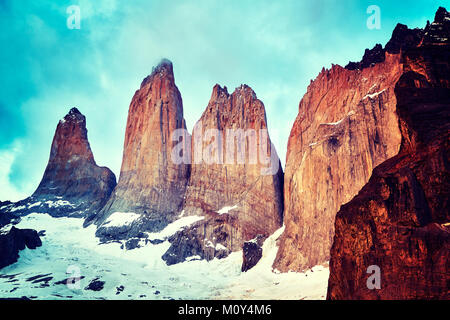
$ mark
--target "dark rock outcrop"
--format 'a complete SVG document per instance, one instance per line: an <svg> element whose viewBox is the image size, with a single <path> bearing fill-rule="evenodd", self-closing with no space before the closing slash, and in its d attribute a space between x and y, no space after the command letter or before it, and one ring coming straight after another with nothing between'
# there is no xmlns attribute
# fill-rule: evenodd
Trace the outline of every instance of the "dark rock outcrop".
<svg viewBox="0 0 450 320"><path fill-rule="evenodd" d="M0 228L1 228L9 224L16 224L20 221L20 217L6 210L9 206L13 207L14 203L8 202L0 202Z"/></svg>
<svg viewBox="0 0 450 320"><path fill-rule="evenodd" d="M99 291L103 290L105 282L100 280L97 278L91 281L87 287L85 287L85 290L98 291Z"/></svg>
<svg viewBox="0 0 450 320"><path fill-rule="evenodd" d="M255 266L259 261L262 257L262 246L264 242L264 237L261 236L257 236L256 238L249 241L246 241L243 246L243 263L241 269L242 272L245 272L249 270Z"/></svg>
<svg viewBox="0 0 450 320"><path fill-rule="evenodd" d="M25 215L33 212L49 214L56 217L64 216L79 217L85 217L101 209L106 202L116 184L115 176L107 167L100 167L96 164L87 138L86 119L76 108L72 108L68 114L59 122L53 140L49 161L40 184L31 197L10 205L0 210L18 215Z"/></svg>
<svg viewBox="0 0 450 320"><path fill-rule="evenodd" d="M384 48L383 48L381 44L377 44L371 49L366 49L362 59L360 62L349 62L345 67L345 69L352 70L362 70L373 66L378 63L384 62L386 57L386 53L391 54L398 54L403 51L417 46L422 39L425 31L422 29L410 29L405 25L398 23L393 32L391 38Z"/></svg>
<svg viewBox="0 0 450 320"><path fill-rule="evenodd" d="M385 47L386 52L397 54L408 49L416 47L422 39L424 32L424 30L416 28L417 29L410 29L405 25L399 23L394 30L391 38Z"/></svg>
<svg viewBox="0 0 450 320"><path fill-rule="evenodd" d="M0 235L0 269L1 269L18 261L19 255L19 250L24 250L26 246L30 249L35 249L43 244L42 243L37 233L35 230L27 229L19 229L13 226L8 232Z"/></svg>
<svg viewBox="0 0 450 320"><path fill-rule="evenodd" d="M361 61L359 62L349 62L349 63L345 68L349 70L354 70L359 69L361 70L365 68L371 67L378 63L385 61L385 51L382 46L381 44L377 44L371 49L366 49L363 57Z"/></svg>
<svg viewBox="0 0 450 320"><path fill-rule="evenodd" d="M182 207L190 170L190 163L182 163L178 164L172 160L172 153L179 140L174 141L173 136L178 129L185 133L181 136L183 144L190 145L190 137L186 130L186 125L183 116L183 108L181 95L175 83L172 63L164 59L142 83L139 90L135 93L130 105L125 135L123 158L119 181L110 198L100 213L93 215L87 219L86 225L93 222L98 226L97 235L104 241L142 237L145 231L159 231L176 218ZM130 218L127 223L108 223L116 218L118 212L126 220L127 213Z"/></svg>
<svg viewBox="0 0 450 320"><path fill-rule="evenodd" d="M397 109L402 135L402 145L399 154L378 166L369 181L354 199L342 207L336 217L335 235L331 253L328 299L450 299L449 283L450 251L450 55L449 28L450 16L444 9L440 8L433 23L426 27L423 40L419 46L404 51L402 55L404 66L402 75L396 85ZM380 268L380 288L370 290L367 285L368 276L367 270L373 264ZM448 30L443 35L442 30Z"/></svg>

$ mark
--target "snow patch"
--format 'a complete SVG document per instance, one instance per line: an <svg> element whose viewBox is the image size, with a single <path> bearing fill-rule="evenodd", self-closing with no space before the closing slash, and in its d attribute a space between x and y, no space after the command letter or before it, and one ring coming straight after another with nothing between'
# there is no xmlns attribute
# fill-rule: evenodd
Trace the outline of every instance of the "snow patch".
<svg viewBox="0 0 450 320"><path fill-rule="evenodd" d="M114 212L103 224L103 226L114 227L118 227L128 225L140 218L140 215L132 212Z"/></svg>
<svg viewBox="0 0 450 320"><path fill-rule="evenodd" d="M257 244L258 243L257 238L256 236L255 238L254 238L245 242L249 243L252 243Z"/></svg>
<svg viewBox="0 0 450 320"><path fill-rule="evenodd" d="M44 203L47 204L49 208L56 207L65 206L69 206L73 207L75 206L68 201L64 200L51 201L53 200L49 200Z"/></svg>
<svg viewBox="0 0 450 320"><path fill-rule="evenodd" d="M228 249L223 245L219 243L217 243L215 247L215 250L218 251L222 250L227 251Z"/></svg>
<svg viewBox="0 0 450 320"><path fill-rule="evenodd" d="M340 122L341 124L344 119L345 121L345 118L342 119L336 122L328 123L323 123L324 125L328 125L335 126L340 124Z"/></svg>
<svg viewBox="0 0 450 320"><path fill-rule="evenodd" d="M5 234L9 233L10 229L12 228L13 224L9 223L11 224L4 225L4 226L0 228L0 234Z"/></svg>
<svg viewBox="0 0 450 320"><path fill-rule="evenodd" d="M362 99L363 100L367 98L373 99L374 98L379 95L385 91L387 90L385 89L384 89L380 91L375 93L365 95ZM369 91L370 93L370 90Z"/></svg>
<svg viewBox="0 0 450 320"><path fill-rule="evenodd" d="M204 245L207 247L215 248L214 244L210 241L210 240L206 239L203 241L207 244Z"/></svg>
<svg viewBox="0 0 450 320"><path fill-rule="evenodd" d="M228 214L229 212L230 211L235 209L239 207L236 205L233 206L226 206L221 209L218 211L216 212L220 214L220 215L224 214Z"/></svg>
<svg viewBox="0 0 450 320"><path fill-rule="evenodd" d="M199 255L195 255L193 256L188 257L187 256L186 261L201 260L201 257Z"/></svg>
<svg viewBox="0 0 450 320"><path fill-rule="evenodd" d="M28 205L28 209L42 205L41 204L41 203L39 200L38 202L31 204Z"/></svg>
<svg viewBox="0 0 450 320"><path fill-rule="evenodd" d="M148 236L150 240L151 240L160 239L158 240L166 239L173 235L177 232L182 230L187 227L199 221L204 219L204 217L202 216L187 216L179 219L171 223L165 228L161 231L156 233L147 233Z"/></svg>
<svg viewBox="0 0 450 320"><path fill-rule="evenodd" d="M20 210L26 209L26 206L20 206L16 207L10 210L10 212L14 212Z"/></svg>
<svg viewBox="0 0 450 320"><path fill-rule="evenodd" d="M323 125L327 125L336 126L340 124L347 118L355 114L355 113L352 109L351 111L347 113L347 115L343 118L336 122L328 123L320 123ZM316 142L312 143L308 146L313 146L318 143Z"/></svg>

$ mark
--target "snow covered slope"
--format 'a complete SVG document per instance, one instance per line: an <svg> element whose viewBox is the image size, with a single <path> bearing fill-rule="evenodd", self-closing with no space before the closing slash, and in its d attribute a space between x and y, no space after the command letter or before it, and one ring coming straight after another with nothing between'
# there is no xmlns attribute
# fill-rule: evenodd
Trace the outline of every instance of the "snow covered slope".
<svg viewBox="0 0 450 320"><path fill-rule="evenodd" d="M328 277L328 268L318 266L305 273L294 273L280 274L272 271L271 266L277 251L276 240L283 230L279 230L264 242L262 259L255 267L246 273L241 273L242 252L235 252L225 259L209 261L192 259L191 261L168 267L161 258L170 245L167 241L157 244L151 244L132 250L125 250L122 243L100 244L95 235L95 227L82 228L83 219L73 218L53 218L45 214L32 214L23 218L18 227L46 231L42 238L43 246L35 250L26 249L22 251L18 262L0 270L0 298L25 296L37 299L228 299L325 299ZM75 278L79 280L67 285L66 278ZM162 230L165 236L173 231Z"/></svg>

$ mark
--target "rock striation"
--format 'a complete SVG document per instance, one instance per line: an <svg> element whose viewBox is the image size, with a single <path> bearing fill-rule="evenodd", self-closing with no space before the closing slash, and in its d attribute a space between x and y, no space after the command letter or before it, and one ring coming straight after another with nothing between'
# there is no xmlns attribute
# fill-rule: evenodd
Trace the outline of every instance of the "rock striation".
<svg viewBox="0 0 450 320"><path fill-rule="evenodd" d="M342 207L336 217L336 232L331 252L328 299L449 299L450 235L450 69L450 46L449 39L450 16L444 8L439 8L435 20L424 29L419 46L402 51L403 72L395 88L399 121L402 134L402 145L398 155L384 162L375 169L369 181L354 199ZM372 265L380 267L380 288L370 290L367 285L369 275L366 270Z"/></svg>
<svg viewBox="0 0 450 320"><path fill-rule="evenodd" d="M241 250L244 242L259 237L267 237L282 225L283 200L282 193L283 175L279 159L267 133L267 123L264 105L257 97L253 90L245 84L239 87L230 95L226 88L215 84L208 106L195 126L192 135L192 168L182 214L188 216L196 215L204 218L178 232L169 239L171 246L163 257L168 265L184 261L188 258L194 256L209 260L215 257L224 257L233 251Z"/></svg>
<svg viewBox="0 0 450 320"><path fill-rule="evenodd" d="M42 179L38 187L31 197L18 202L5 204L0 207L0 212L12 214L18 216L33 212L46 213L56 217L66 216L77 217L85 217L101 209L106 202L116 184L115 175L107 167L99 167L96 163L87 138L86 119L77 108L72 108L66 116L58 123L51 147L50 157Z"/></svg>
<svg viewBox="0 0 450 320"><path fill-rule="evenodd" d="M158 231L175 219L182 207L190 170L189 162L178 164L172 161L172 151L179 141L174 141L172 136L175 131L181 129L185 134L182 138L183 143L190 144L190 139L183 116L183 108L181 95L175 83L172 63L167 60L163 60L142 83L134 95L129 108L125 137L122 166L118 183L106 205L98 214L92 216L87 220L86 225L93 222L98 225L97 235L105 241L145 237L144 231ZM118 216L125 223L115 223Z"/></svg>

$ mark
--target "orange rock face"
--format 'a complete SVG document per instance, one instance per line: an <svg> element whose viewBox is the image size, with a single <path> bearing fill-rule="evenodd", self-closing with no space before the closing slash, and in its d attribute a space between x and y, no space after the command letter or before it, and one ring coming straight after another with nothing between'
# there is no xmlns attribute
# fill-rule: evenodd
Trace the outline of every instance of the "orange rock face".
<svg viewBox="0 0 450 320"><path fill-rule="evenodd" d="M171 152L178 141L172 141L172 133L178 129L186 129L181 96L179 91L175 84L172 63L164 59L142 83L140 88L135 94L130 105L126 129L122 164L119 182L107 204L95 219L97 224L101 224L113 212L133 212L159 221L155 223L155 228L159 229L176 214L181 210L182 205L189 174L189 164L175 164L171 158ZM185 143L190 141L186 135Z"/></svg>
<svg viewBox="0 0 450 320"><path fill-rule="evenodd" d="M78 109L72 108L68 114L59 122L53 140L49 160L42 179L38 187L32 196L7 207L6 212L10 210L16 214L27 214L33 212L43 212L55 216L86 217L90 214L94 214L104 206L116 184L116 179L112 171L105 167L99 167L96 163L88 141L85 116L80 113Z"/></svg>
<svg viewBox="0 0 450 320"><path fill-rule="evenodd" d="M72 108L68 114L59 122L52 143L49 161L45 171L43 179L32 197L59 196L69 200L72 199L80 201L84 198L90 198L91 205L96 209L100 209L104 204L108 198L116 184L115 176L108 168L97 166L87 138L86 119L76 108Z"/></svg>
<svg viewBox="0 0 450 320"><path fill-rule="evenodd" d="M226 255L231 251L241 250L244 242L252 239L259 235L267 237L282 225L283 202L282 193L283 176L279 159L267 133L267 124L264 106L250 87L243 85L237 89L230 95L225 88L215 85L208 106L194 128L192 135L192 168L184 208L184 215L204 215L205 219L197 223L193 227L182 232L172 239L172 247L164 257L169 264L182 261L187 257L197 255L208 259Z"/></svg>
<svg viewBox="0 0 450 320"><path fill-rule="evenodd" d="M450 44L448 40L450 31L450 15L440 7L434 23L426 28L423 40L418 47L402 52L403 73L396 86L397 107L402 133L402 146L399 154L383 163L375 169L370 180L353 200L341 208L336 218L336 232L331 252L328 299L450 299L449 285L450 249L450 70ZM367 270L370 265L378 265L380 272L380 286L374 289L367 286L369 275Z"/></svg>
<svg viewBox="0 0 450 320"><path fill-rule="evenodd" d="M334 222L335 216L341 205L351 200L368 180L374 167L398 153L401 140L397 117L395 112L396 102L394 87L401 74L402 68L399 55L386 53L384 61L367 68L350 70L335 65L329 70L323 70L310 85L299 106L299 113L292 128L288 144L284 191L286 229L282 237L279 251L273 267L285 272L291 270L298 271L328 261L334 232Z"/></svg>

